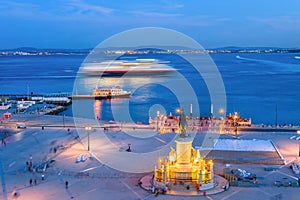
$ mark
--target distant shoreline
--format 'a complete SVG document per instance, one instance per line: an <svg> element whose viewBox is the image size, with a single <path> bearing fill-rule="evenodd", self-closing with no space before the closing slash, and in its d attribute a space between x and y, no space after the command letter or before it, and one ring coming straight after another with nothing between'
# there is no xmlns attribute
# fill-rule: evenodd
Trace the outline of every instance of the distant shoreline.
<svg viewBox="0 0 300 200"><path fill-rule="evenodd" d="M110 54L114 55L118 55L127 54L130 50L130 54L218 54L237 53L241 54L246 53L300 53L300 48L287 48L265 47L224 47L220 48L198 49L185 49L181 48L175 49L172 46L172 50L158 49L146 49L142 48L137 50L132 51L132 49L124 48L97 49L49 49L27 48L5 49L0 49L0 56L49 56L53 55L58 56L86 56L91 53L95 54L100 53Z"/></svg>

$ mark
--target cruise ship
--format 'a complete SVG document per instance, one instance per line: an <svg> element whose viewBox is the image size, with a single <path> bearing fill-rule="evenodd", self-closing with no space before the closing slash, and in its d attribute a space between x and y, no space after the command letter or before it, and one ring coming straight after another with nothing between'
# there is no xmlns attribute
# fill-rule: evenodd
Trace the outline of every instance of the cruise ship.
<svg viewBox="0 0 300 200"><path fill-rule="evenodd" d="M122 76L126 74L127 75L144 75L163 74L175 71L172 67L168 66L166 62L162 62L156 59L136 59L134 60L118 60L108 61L93 63L87 63L81 67L81 68L78 73L82 75L86 75L93 76L91 75L113 76Z"/></svg>
<svg viewBox="0 0 300 200"><path fill-rule="evenodd" d="M116 86L118 87L108 88L100 88L96 87L93 91L93 93L89 95L74 95L73 94L72 99L103 99L120 98L129 98L131 94L131 92L130 91L126 91L121 88L122 87Z"/></svg>

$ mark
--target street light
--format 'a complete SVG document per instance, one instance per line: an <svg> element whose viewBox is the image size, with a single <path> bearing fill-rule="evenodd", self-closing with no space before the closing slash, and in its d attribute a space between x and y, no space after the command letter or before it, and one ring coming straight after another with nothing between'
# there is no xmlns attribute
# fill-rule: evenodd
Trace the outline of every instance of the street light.
<svg viewBox="0 0 300 200"><path fill-rule="evenodd" d="M223 133L224 123L224 119L223 115L225 111L223 108L220 108L219 111L221 124L220 122L220 133Z"/></svg>
<svg viewBox="0 0 300 200"><path fill-rule="evenodd" d="M160 113L161 112L157 111L156 122L156 131L159 131L159 122L160 118L159 120Z"/></svg>
<svg viewBox="0 0 300 200"><path fill-rule="evenodd" d="M92 128L90 126L86 126L85 129L87 131L88 135L88 151L90 151L90 132Z"/></svg>
<svg viewBox="0 0 300 200"><path fill-rule="evenodd" d="M238 122L237 121L238 117L238 113L236 111L234 114L234 120L235 134L236 139L237 139L238 129Z"/></svg>
<svg viewBox="0 0 300 200"><path fill-rule="evenodd" d="M220 117L223 117L223 115L225 111L223 108L220 108L219 111Z"/></svg>
<svg viewBox="0 0 300 200"><path fill-rule="evenodd" d="M300 158L300 144L299 142L298 149L298 155ZM297 132L298 136L300 134L300 130L297 130L296 134Z"/></svg>

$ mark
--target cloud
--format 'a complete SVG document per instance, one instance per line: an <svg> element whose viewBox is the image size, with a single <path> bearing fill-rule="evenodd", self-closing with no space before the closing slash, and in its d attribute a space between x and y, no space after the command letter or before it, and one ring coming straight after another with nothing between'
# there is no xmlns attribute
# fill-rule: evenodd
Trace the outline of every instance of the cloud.
<svg viewBox="0 0 300 200"><path fill-rule="evenodd" d="M195 16L186 16L181 18L177 23L183 24L186 26L194 26L205 27L214 26L222 24L224 24L227 22L233 21L231 20L233 19L227 17L211 15L197 15Z"/></svg>
<svg viewBox="0 0 300 200"><path fill-rule="evenodd" d="M293 30L299 30L300 24L300 16L296 15L292 16L290 15L288 16L280 16L269 18L249 18L249 20L261 24L271 27L274 29L279 30L284 30L288 31Z"/></svg>
<svg viewBox="0 0 300 200"><path fill-rule="evenodd" d="M176 13L169 13L157 12L141 11L129 11L128 13L139 16L147 17L160 18L173 17L177 17L182 16L182 14Z"/></svg>
<svg viewBox="0 0 300 200"><path fill-rule="evenodd" d="M184 7L184 5L182 4L175 4L174 3L173 8L178 9L180 9Z"/></svg>
<svg viewBox="0 0 300 200"><path fill-rule="evenodd" d="M110 15L117 10L99 5L89 4L79 0L59 1L51 1L35 3L13 2L5 0L1 2L0 9L0 15L3 16L15 17L16 18L20 17L28 19L45 19L49 20L80 19L91 16L93 17L100 16L105 16Z"/></svg>
<svg viewBox="0 0 300 200"><path fill-rule="evenodd" d="M85 3L82 1L77 0L73 0L68 3L67 4L72 7L76 10L81 13L87 13L104 14L110 14L116 10L114 9L98 5L96 5Z"/></svg>
<svg viewBox="0 0 300 200"><path fill-rule="evenodd" d="M34 12L35 14L40 8L40 6L35 4L29 3L25 3L6 1L5 0L1 2L0 9L0 15L5 16L15 16L17 17L22 16L20 17L34 16Z"/></svg>

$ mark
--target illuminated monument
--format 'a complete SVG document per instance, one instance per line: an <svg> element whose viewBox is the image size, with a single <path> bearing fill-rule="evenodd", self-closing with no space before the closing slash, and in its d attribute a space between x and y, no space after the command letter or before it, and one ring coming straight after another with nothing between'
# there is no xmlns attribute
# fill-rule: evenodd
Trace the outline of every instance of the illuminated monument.
<svg viewBox="0 0 300 200"><path fill-rule="evenodd" d="M155 170L154 185L161 188L165 188L172 185L183 183L194 184L198 190L205 190L210 189L214 187L213 161L201 157L200 152L192 147L193 138L187 136L186 132L187 126L186 117L182 109L179 122L180 136L176 141L176 150L172 148L166 160L160 159L158 161L158 165Z"/></svg>

